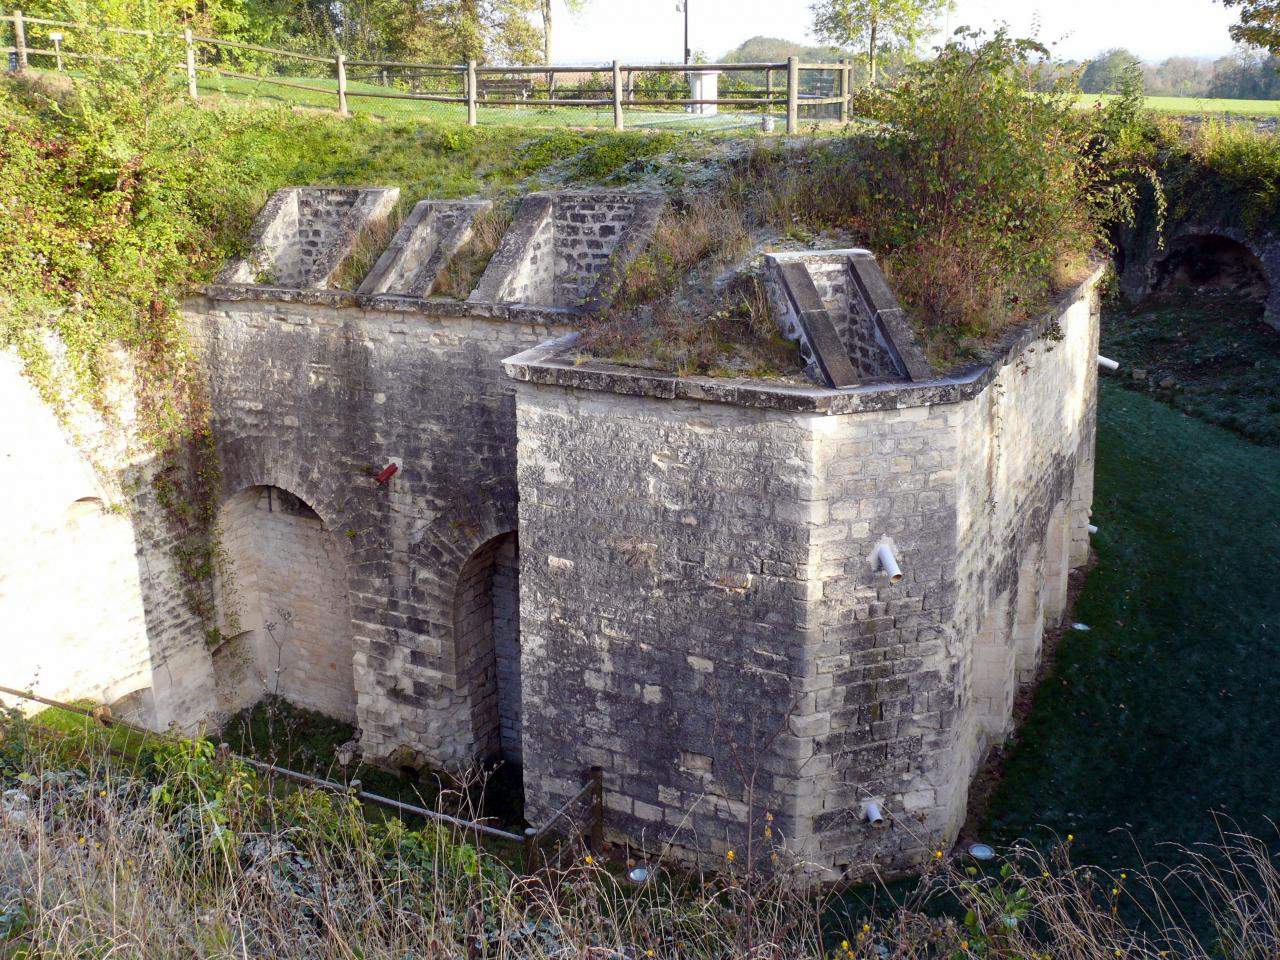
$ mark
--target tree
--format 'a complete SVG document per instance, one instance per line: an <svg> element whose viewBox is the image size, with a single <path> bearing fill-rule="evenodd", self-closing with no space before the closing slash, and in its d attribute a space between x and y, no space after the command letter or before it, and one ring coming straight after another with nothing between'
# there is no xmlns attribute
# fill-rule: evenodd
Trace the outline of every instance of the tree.
<svg viewBox="0 0 1280 960"><path fill-rule="evenodd" d="M1230 35L1237 42L1263 48L1272 53L1280 53L1280 0L1222 0L1225 7L1240 7L1240 22L1230 28Z"/></svg>
<svg viewBox="0 0 1280 960"><path fill-rule="evenodd" d="M538 0L543 27L543 41L544 63L548 65L552 64L553 11L552 9L554 0ZM577 15L591 0L564 0L567 9L571 16Z"/></svg>
<svg viewBox="0 0 1280 960"><path fill-rule="evenodd" d="M933 27L936 16L952 6L952 0L815 0L811 7L814 19L814 32L821 41L843 47L853 47L866 50L868 83L874 87L877 77L877 60L881 47L896 46L913 49L921 37Z"/></svg>
<svg viewBox="0 0 1280 960"><path fill-rule="evenodd" d="M1119 48L1114 48L1101 54L1088 63L1080 81L1081 90L1088 93L1116 93L1119 82L1134 65L1140 62L1139 58L1129 51Z"/></svg>

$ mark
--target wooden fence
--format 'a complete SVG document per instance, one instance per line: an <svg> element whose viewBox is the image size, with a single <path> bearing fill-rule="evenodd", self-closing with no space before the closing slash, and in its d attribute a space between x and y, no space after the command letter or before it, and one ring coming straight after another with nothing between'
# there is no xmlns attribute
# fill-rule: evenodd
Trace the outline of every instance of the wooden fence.
<svg viewBox="0 0 1280 960"><path fill-rule="evenodd" d="M603 773L601 767L591 767L587 784L539 826L527 828L520 834L485 823L468 820L363 790L359 779L344 784L291 770L230 752L226 743L219 746L220 755L237 760L264 775L269 783L276 778L336 794L349 796L364 804L450 826L469 834L478 841L482 836L521 847L521 863L525 874L532 875L542 870L559 871L567 866L566 860L576 851L576 840L593 853L600 853L603 843ZM106 711L89 709L6 686L0 686L0 693L80 715L106 727L117 727L145 737L170 739L168 734L147 730L112 717ZM553 857L540 863L541 843L554 834L568 837ZM565 831L558 826L563 822L573 823L571 815L575 807L584 804L588 811L583 827L576 831Z"/></svg>
<svg viewBox="0 0 1280 960"><path fill-rule="evenodd" d="M98 55L66 47L66 31L111 33L173 40L180 57L174 69L185 74L189 96L198 99L200 74L278 85L334 98L337 111L347 117L352 97L464 105L468 124L476 126L481 108L612 109L614 129L623 130L630 109L659 110L678 108L697 114L723 107L741 111L784 111L786 132L798 132L802 109L828 108L828 119L848 122L852 74L850 62L806 63L792 57L782 62L701 64L627 64L619 62L585 66L481 65L475 61L453 65L350 59L340 52L325 56L194 34L190 29L169 32L140 30L31 17L18 10L0 19L10 25L12 44L4 48L12 72L28 70L32 57L41 58L63 71L67 60L102 58ZM233 69L232 56L257 54L300 64L302 69L327 74L337 85L321 86L317 77L254 73ZM737 86L710 97L694 98L691 78L710 73L730 77ZM351 69L374 71L359 78L381 82L381 89L351 89ZM661 76L683 77L689 86L662 87L653 81ZM40 29L52 46L28 43L32 26ZM558 85L557 79L577 77L578 87ZM202 62L202 51L211 51L215 63ZM424 77L434 89L420 90Z"/></svg>

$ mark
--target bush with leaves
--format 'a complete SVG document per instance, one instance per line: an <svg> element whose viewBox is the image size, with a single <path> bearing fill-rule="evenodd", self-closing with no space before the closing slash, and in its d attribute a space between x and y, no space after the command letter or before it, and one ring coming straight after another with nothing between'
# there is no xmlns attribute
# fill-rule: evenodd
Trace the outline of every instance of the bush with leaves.
<svg viewBox="0 0 1280 960"><path fill-rule="evenodd" d="M1095 174L1082 148L1086 133L1075 109L1075 83L1060 79L1039 95L1041 68L1033 62L1047 53L1039 44L999 32L987 40L978 32L961 32L930 61L913 68L897 85L866 93L858 102L862 112L880 122L880 132L867 140L860 208L851 212L856 229L884 259L896 288L917 317L945 342L967 337L985 337L1046 307L1049 295L1084 275L1090 255L1105 242L1105 223L1094 197Z"/></svg>

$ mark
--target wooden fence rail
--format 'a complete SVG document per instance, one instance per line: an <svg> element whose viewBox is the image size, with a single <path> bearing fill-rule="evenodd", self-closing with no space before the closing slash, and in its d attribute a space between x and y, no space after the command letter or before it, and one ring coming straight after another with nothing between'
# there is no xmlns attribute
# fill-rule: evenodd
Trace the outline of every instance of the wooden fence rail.
<svg viewBox="0 0 1280 960"><path fill-rule="evenodd" d="M292 770L231 752L227 744L220 744L219 755L238 761L271 778L276 778L355 799L361 803L451 826L466 832L517 845L521 848L521 861L524 874L533 875L543 867L560 869L565 852L573 850L572 841L580 838L589 851L599 853L603 843L603 770L599 767L591 767L587 784L538 827L529 827L518 833L476 821L471 821L364 790L359 779L345 784ZM108 713L44 697L35 693L0 685L0 694L18 698L80 715L106 727L116 727L139 735L163 740L172 739L170 735L149 730L113 717ZM564 844L553 859L545 864L539 864L541 843L555 832L557 824L568 817L573 808L589 800L589 811L585 829Z"/></svg>
<svg viewBox="0 0 1280 960"><path fill-rule="evenodd" d="M480 107L491 107L612 108L615 129L624 129L627 108L682 107L700 112L706 107L783 108L787 133L798 132L801 107L838 106L840 121L848 121L852 73L850 63L803 63L793 56L782 62L699 64L610 64L579 66L551 65L480 66L476 61L454 65L428 64L383 60L348 59L339 51L330 56L194 34L189 28L178 31L153 31L30 17L18 10L0 17L0 23L9 23L14 45L2 49L10 58L10 69L19 72L29 69L31 56L55 58L59 70L63 59L111 59L99 55L63 49L56 41L53 48L28 43L28 26L174 39L184 52L178 66L185 74L189 96L199 98L198 74L202 72L230 78L257 81L336 97L338 113L348 116L350 97L465 104L468 124L476 126ZM200 63L199 48L244 52L331 66L336 87L323 87L276 75L252 74ZM634 83L635 75L666 73L686 75L764 73L764 90L728 91L708 97L679 96L671 89L652 91L666 96L640 97ZM460 90L457 94L397 90L390 87L386 70L418 70L417 77L456 78ZM600 97L578 95L562 98L556 96L556 77L600 74ZM350 88L349 67L380 68L383 89L375 91ZM517 77L547 77L546 98L534 94L531 84L512 90L484 78ZM820 72L830 80L830 91L804 93L801 88L801 72ZM785 86L776 89L774 74L785 76Z"/></svg>

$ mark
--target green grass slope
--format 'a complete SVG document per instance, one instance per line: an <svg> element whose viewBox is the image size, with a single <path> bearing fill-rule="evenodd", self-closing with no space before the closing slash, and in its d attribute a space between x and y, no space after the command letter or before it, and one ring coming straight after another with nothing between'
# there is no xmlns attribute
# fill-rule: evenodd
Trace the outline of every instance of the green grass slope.
<svg viewBox="0 0 1280 960"><path fill-rule="evenodd" d="M1061 644L1056 672L1041 689L1005 766L1005 776L986 815L989 835L1000 842L1074 833L1075 861L1117 866L1173 854L1161 844L1215 840L1218 815L1234 816L1240 827L1263 837L1277 836L1266 817L1275 815L1280 783L1275 747L1280 719L1280 450L1260 447L1137 393L1104 383L1100 402L1095 519L1101 530L1094 540L1099 559L1076 608L1076 618L1092 627L1090 633L1069 631Z"/></svg>
<svg viewBox="0 0 1280 960"><path fill-rule="evenodd" d="M1280 100L1255 100L1160 96L1145 97L1147 110L1182 115L1210 115L1233 114L1256 116L1280 116ZM1112 94L1081 94L1078 101L1082 107L1090 107L1100 103L1104 104L1117 98Z"/></svg>

